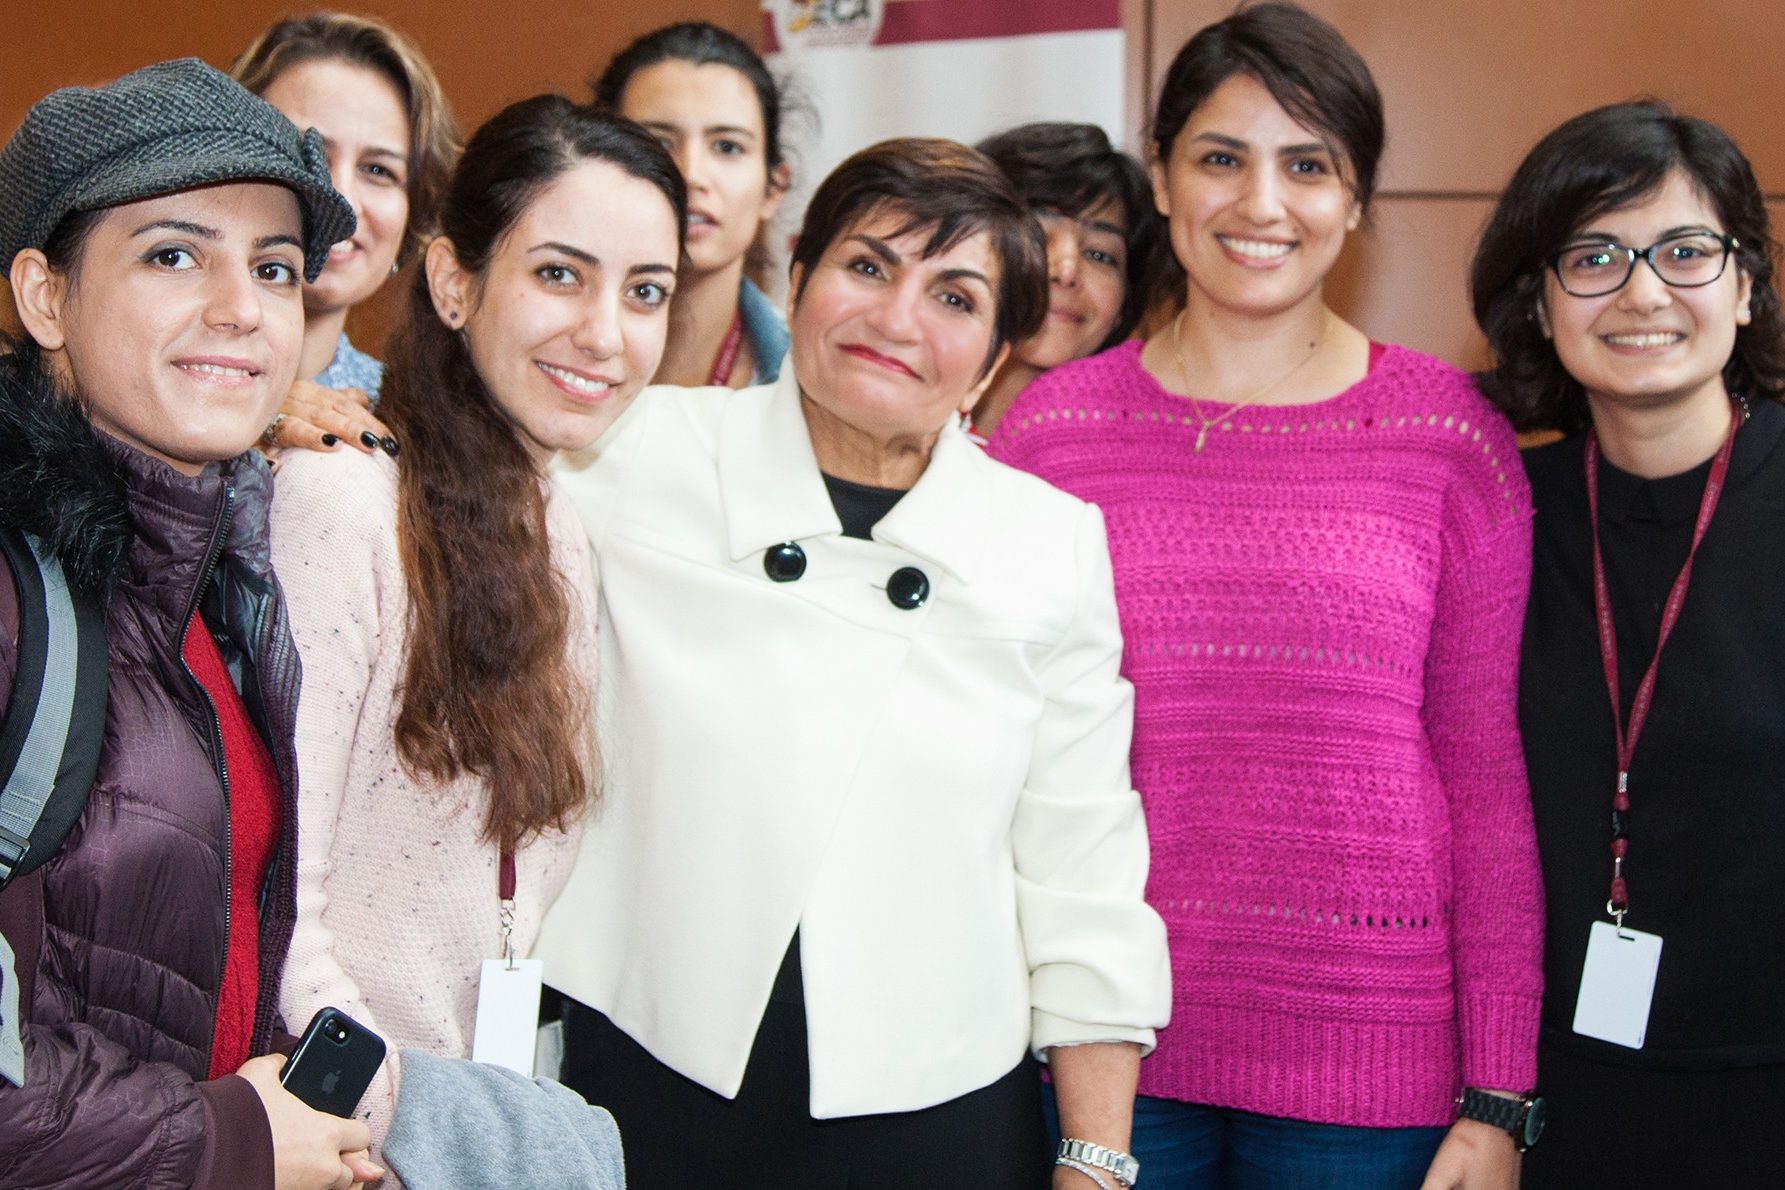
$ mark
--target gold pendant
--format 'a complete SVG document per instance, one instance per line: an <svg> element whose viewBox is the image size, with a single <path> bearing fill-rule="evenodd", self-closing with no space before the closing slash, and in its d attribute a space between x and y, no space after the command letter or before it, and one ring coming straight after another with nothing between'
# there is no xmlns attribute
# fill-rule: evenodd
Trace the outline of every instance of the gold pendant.
<svg viewBox="0 0 1785 1190"><path fill-rule="evenodd" d="M1194 444L1194 453L1200 453L1203 449L1207 438L1208 426L1205 424L1200 428Z"/></svg>

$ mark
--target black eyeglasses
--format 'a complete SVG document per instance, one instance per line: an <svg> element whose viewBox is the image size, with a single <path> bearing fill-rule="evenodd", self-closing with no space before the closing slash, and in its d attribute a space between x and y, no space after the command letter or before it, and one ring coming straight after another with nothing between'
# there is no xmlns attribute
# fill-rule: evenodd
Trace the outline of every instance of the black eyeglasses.
<svg viewBox="0 0 1785 1190"><path fill-rule="evenodd" d="M1717 280L1724 273L1730 253L1740 245L1734 237L1709 231L1691 231L1668 236L1640 250L1611 241L1586 241L1570 245L1550 259L1550 265L1565 292L1580 297L1602 296L1616 291L1627 283L1639 259L1644 260L1665 284L1679 288L1701 287Z"/></svg>

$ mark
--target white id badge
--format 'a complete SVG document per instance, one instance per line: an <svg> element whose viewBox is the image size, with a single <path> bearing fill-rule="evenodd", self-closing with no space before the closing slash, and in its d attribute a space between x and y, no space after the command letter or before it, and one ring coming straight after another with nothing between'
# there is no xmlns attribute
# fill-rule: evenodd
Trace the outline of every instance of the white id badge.
<svg viewBox="0 0 1785 1190"><path fill-rule="evenodd" d="M1573 1025L1575 1033L1639 1050L1644 1043L1662 945L1662 937L1616 926L1604 920L1592 924Z"/></svg>
<svg viewBox="0 0 1785 1190"><path fill-rule="evenodd" d="M22 1088L25 1081L25 1066L19 1006L19 984L16 974L14 953L4 936L0 934L0 1077Z"/></svg>
<svg viewBox="0 0 1785 1190"><path fill-rule="evenodd" d="M505 1067L529 1078L533 1076L539 1013L543 982L543 961L538 959L492 959L482 962L471 1060Z"/></svg>

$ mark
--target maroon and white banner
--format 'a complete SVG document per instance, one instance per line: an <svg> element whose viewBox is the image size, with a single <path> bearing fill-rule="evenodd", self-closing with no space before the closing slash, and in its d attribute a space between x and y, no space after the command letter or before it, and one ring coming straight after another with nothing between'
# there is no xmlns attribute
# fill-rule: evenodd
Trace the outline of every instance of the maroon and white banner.
<svg viewBox="0 0 1785 1190"><path fill-rule="evenodd" d="M794 96L812 109L813 125L793 128L795 191L777 223L795 230L806 196L833 166L860 147L897 135L945 136L971 143L1003 129L1035 120L1066 120L1101 124L1116 144L1123 144L1124 50L1120 0L763 0L763 43L772 67L790 83Z"/></svg>

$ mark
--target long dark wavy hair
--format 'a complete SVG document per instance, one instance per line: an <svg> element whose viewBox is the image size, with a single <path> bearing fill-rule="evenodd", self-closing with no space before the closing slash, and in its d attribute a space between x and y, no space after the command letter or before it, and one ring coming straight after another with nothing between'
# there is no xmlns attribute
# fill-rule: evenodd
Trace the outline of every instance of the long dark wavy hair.
<svg viewBox="0 0 1785 1190"><path fill-rule="evenodd" d="M1520 430L1583 431L1592 421L1585 392L1563 365L1537 318L1550 261L1591 219L1642 200L1677 170L1687 175L1714 209L1725 233L1739 240L1734 263L1753 278L1749 325L1737 327L1733 351L1722 372L1730 394L1775 401L1785 395L1785 316L1774 282L1779 248L1772 235L1764 196L1748 160L1723 129L1705 120L1681 115L1657 101L1605 105L1572 118L1545 136L1518 167L1489 220L1476 251L1470 277L1472 310L1492 352L1494 367L1480 377L1483 390Z"/></svg>
<svg viewBox="0 0 1785 1190"><path fill-rule="evenodd" d="M572 608L570 584L551 562L542 477L514 423L503 413L476 370L464 338L441 323L430 297L425 270L418 270L409 294L405 323L392 344L379 412L405 446L398 462L398 535L409 600L409 649L395 732L399 756L410 770L441 781L472 773L490 789L483 833L510 850L548 828L563 829L595 795L596 761L588 676L574 671L568 653ZM520 101L496 115L474 134L449 182L439 220L460 265L479 282L507 233L546 186L583 161L606 161L661 190L680 228L685 227L686 191L673 161L657 141L636 125L554 95Z"/></svg>

